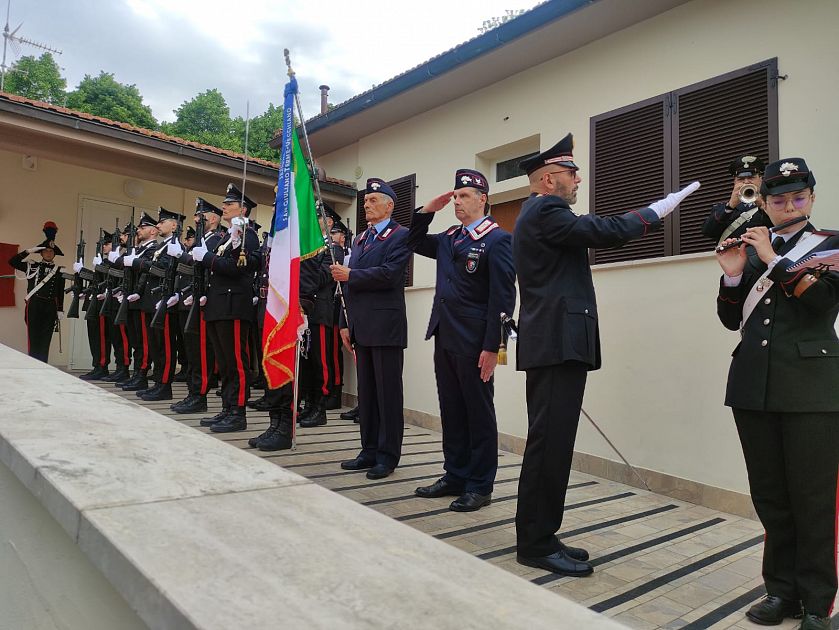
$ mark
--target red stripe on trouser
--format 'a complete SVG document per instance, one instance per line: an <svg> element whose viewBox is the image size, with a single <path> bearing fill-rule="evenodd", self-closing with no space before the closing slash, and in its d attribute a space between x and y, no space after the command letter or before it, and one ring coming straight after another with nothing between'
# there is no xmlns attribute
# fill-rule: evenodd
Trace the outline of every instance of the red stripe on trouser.
<svg viewBox="0 0 839 630"><path fill-rule="evenodd" d="M164 368L162 378L162 382L166 384L170 382L170 377L172 370L172 356L170 338L170 316L167 311L164 318L164 327L163 331L164 341Z"/></svg>
<svg viewBox="0 0 839 630"><path fill-rule="evenodd" d="M239 380L239 388L237 402L237 406L242 407L245 405L246 385L246 380L244 368L242 360L241 333L241 320L233 320L234 351L237 371Z"/></svg>
<svg viewBox="0 0 839 630"><path fill-rule="evenodd" d="M206 324L203 314L199 309L199 319L200 323L199 327L200 333L199 339L201 371L201 382L200 395L206 395L208 388L207 359L206 355L207 351Z"/></svg>
<svg viewBox="0 0 839 630"><path fill-rule="evenodd" d="M142 354L141 367L140 368L144 370L148 368L148 357L149 353L148 342L145 312L140 310L141 324Z"/></svg>
<svg viewBox="0 0 839 630"><path fill-rule="evenodd" d="M130 365L130 351L126 327L124 324L120 324L119 329L122 340L123 352L123 360L126 367Z"/></svg>
<svg viewBox="0 0 839 630"><path fill-rule="evenodd" d="M326 335L325 326L319 324L320 342L320 352L322 368L322 375L323 379L321 387L323 395L329 395L329 389L328 360L326 354Z"/></svg>
<svg viewBox="0 0 839 630"><path fill-rule="evenodd" d="M105 357L106 359L106 352L105 329L106 323L104 315L99 315L99 331L100 353L99 364L102 368L106 366Z"/></svg>
<svg viewBox="0 0 839 630"><path fill-rule="evenodd" d="M339 352L341 352L341 345L339 331L337 326L333 326L333 356L334 378L334 383L336 386L341 385L341 378L339 358Z"/></svg>

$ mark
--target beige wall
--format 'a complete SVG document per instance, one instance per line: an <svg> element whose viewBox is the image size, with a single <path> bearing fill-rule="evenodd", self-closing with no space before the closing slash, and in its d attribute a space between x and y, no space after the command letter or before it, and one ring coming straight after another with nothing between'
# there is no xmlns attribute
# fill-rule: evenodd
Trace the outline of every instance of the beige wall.
<svg viewBox="0 0 839 630"><path fill-rule="evenodd" d="M450 187L455 168L487 165L477 155L536 134L544 150L570 130L575 133L577 162L583 166L583 186L577 211L588 212L586 172L590 117L777 56L781 73L790 77L779 86L780 154L805 156L818 177L817 225L839 227L839 164L833 155L839 139L833 104L839 99L839 69L831 62L838 54L839 3L832 0L810 0L805 6L780 0L696 0L621 32L359 141L320 159L330 175L353 181L356 165L364 170L359 185L370 175L387 179L417 173L417 204ZM602 266L594 271L601 316L604 368L590 375L584 406L631 461L641 467L744 493L748 486L730 413L722 404L729 355L737 335L724 330L715 317L715 294L720 269L709 254L625 265ZM404 372L406 408L438 414L432 364L432 344L422 341L433 295L434 269L430 261L418 259L415 271L415 288L408 291L409 345ZM501 432L526 435L524 380L512 365L498 369L495 398ZM583 420L577 445L580 451L616 460L616 456ZM432 226L440 231L455 221L449 209ZM522 185L522 179L507 183L493 201L511 198L503 192ZM731 156L719 156L722 169Z"/></svg>
<svg viewBox="0 0 839 630"><path fill-rule="evenodd" d="M41 229L45 221L52 220L60 227L56 241L64 253L64 258L57 258L57 263L70 268L75 254L82 199L89 198L137 206L143 208L155 213L159 205L178 212L186 209L189 223L196 196L201 196L219 206L221 202L221 195L181 188L140 179L143 193L133 199L127 197L124 186L129 177L38 158L35 171L22 168L24 154L0 150L0 232L3 242L19 244L23 249L37 244L45 239ZM16 281L16 308L0 308L0 342L22 351L26 352L26 336L23 312L26 282ZM53 339L50 354L50 364L66 367L70 354L68 328L65 324L62 331L63 352L59 353L57 337ZM96 235L86 234L86 263L90 261L95 251ZM257 221L266 227L270 221L271 209L257 206ZM109 222L105 229L113 229ZM69 306L69 296L64 305Z"/></svg>

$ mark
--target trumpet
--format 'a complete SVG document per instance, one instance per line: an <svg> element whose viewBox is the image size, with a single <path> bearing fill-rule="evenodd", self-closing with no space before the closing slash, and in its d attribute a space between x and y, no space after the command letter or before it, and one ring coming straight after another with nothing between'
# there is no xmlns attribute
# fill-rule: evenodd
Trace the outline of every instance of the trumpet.
<svg viewBox="0 0 839 630"><path fill-rule="evenodd" d="M738 193L740 202L746 204L754 204L758 197L758 189L754 184L746 183L740 189Z"/></svg>
<svg viewBox="0 0 839 630"><path fill-rule="evenodd" d="M769 229L770 234L774 234L783 229L809 219L809 215L801 215L780 224ZM732 248L740 246L743 242L742 238L737 238L727 245L721 245L715 248L715 252L720 253Z"/></svg>

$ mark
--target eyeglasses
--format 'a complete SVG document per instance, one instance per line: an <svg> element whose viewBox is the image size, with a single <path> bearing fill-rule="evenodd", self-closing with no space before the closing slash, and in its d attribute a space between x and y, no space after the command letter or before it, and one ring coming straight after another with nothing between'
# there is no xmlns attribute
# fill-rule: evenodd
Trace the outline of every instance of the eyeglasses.
<svg viewBox="0 0 839 630"><path fill-rule="evenodd" d="M791 201L794 209L799 210L803 209L811 199L812 195L809 193L800 193L800 192L789 196L785 195L771 195L767 197L768 206L773 210L780 211L784 210L789 202Z"/></svg>
<svg viewBox="0 0 839 630"><path fill-rule="evenodd" d="M545 175L549 175L565 173L570 173L573 175L572 176L576 177L577 171L578 170L572 169L564 169L566 170L553 171L542 174Z"/></svg>

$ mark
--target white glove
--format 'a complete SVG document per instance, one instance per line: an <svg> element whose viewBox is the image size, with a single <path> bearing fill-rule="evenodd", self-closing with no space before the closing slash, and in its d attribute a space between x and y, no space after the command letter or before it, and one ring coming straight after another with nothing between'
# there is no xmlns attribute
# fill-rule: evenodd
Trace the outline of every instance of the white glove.
<svg viewBox="0 0 839 630"><path fill-rule="evenodd" d="M161 304L162 300L160 300L155 303L155 310L159 309L159 308Z"/></svg>
<svg viewBox="0 0 839 630"><path fill-rule="evenodd" d="M64 314L62 311L58 311L57 313L57 317L58 321L59 321L63 320Z"/></svg>
<svg viewBox="0 0 839 630"><path fill-rule="evenodd" d="M122 293L116 293L114 296L120 304L123 302L124 297Z"/></svg>
<svg viewBox="0 0 839 630"><path fill-rule="evenodd" d="M72 267L75 274L78 274L83 267L83 266L82 262L76 261L78 262L74 262Z"/></svg>
<svg viewBox="0 0 839 630"><path fill-rule="evenodd" d="M92 261L93 266L97 265L101 265L103 261L103 260L99 254L95 255Z"/></svg>
<svg viewBox="0 0 839 630"><path fill-rule="evenodd" d="M179 294L174 294L166 301L167 307L172 307L176 305L180 300L180 298Z"/></svg>
<svg viewBox="0 0 839 630"><path fill-rule="evenodd" d="M258 301L258 297L256 296L255 295L252 299L252 302L254 306L257 305Z"/></svg>
<svg viewBox="0 0 839 630"><path fill-rule="evenodd" d="M199 299L199 305L201 306L205 306L207 302L207 296L201 296Z"/></svg>
<svg viewBox="0 0 839 630"><path fill-rule="evenodd" d="M199 262L202 261L205 256L208 252L206 246L202 242L202 245L194 247L190 252L194 260Z"/></svg>
<svg viewBox="0 0 839 630"><path fill-rule="evenodd" d="M41 246L35 246L27 249L25 251L29 254L37 253L45 249L45 247Z"/></svg>
<svg viewBox="0 0 839 630"><path fill-rule="evenodd" d="M187 307L192 305L194 301L194 299L192 295L190 295L185 298L182 304Z"/></svg>
<svg viewBox="0 0 839 630"><path fill-rule="evenodd" d="M140 295L136 293L131 293L127 298L130 303L136 302L140 299Z"/></svg>
<svg viewBox="0 0 839 630"><path fill-rule="evenodd" d="M671 193L663 199L650 204L650 208L655 211L659 218L662 219L672 212L684 199L700 187L700 182L696 181L677 192Z"/></svg>
<svg viewBox="0 0 839 630"><path fill-rule="evenodd" d="M179 257L184 251L180 243L176 241L177 242L167 244L167 248L166 251L169 256L175 257Z"/></svg>
<svg viewBox="0 0 839 630"><path fill-rule="evenodd" d="M101 293L96 295L97 299L97 300L102 301L105 299L106 295L105 293Z"/></svg>
<svg viewBox="0 0 839 630"><path fill-rule="evenodd" d="M139 257L135 254L128 254L123 257L123 263L125 267L129 267L133 266L133 262Z"/></svg>
<svg viewBox="0 0 839 630"><path fill-rule="evenodd" d="M116 251L112 250L112 251L108 253L107 258L112 263L116 262L120 255L118 251Z"/></svg>

